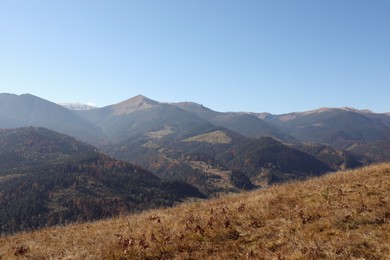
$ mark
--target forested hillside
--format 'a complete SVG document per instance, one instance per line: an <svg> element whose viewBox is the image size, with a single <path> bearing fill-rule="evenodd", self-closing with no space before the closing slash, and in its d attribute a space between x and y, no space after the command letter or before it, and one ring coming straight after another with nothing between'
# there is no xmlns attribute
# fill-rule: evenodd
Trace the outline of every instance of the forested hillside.
<svg viewBox="0 0 390 260"><path fill-rule="evenodd" d="M78 221L87 221L158 207L171 206L190 197L204 197L199 191L187 184L176 182L164 182L151 173L137 166L114 159L98 152L95 148L81 143L67 136L50 131L46 129L29 127L18 129L1 131L0 136L1 153L0 160L2 164L0 180L0 230L1 234Z"/></svg>

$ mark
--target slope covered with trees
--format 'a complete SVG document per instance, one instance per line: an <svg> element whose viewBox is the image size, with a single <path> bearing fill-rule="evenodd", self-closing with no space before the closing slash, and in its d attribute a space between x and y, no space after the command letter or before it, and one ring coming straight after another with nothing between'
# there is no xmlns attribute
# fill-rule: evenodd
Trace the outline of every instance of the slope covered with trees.
<svg viewBox="0 0 390 260"><path fill-rule="evenodd" d="M0 136L0 144L1 148L0 161L5 162L1 170L0 183L0 234L7 233L76 221L87 221L157 207L171 206L189 197L204 197L201 193L190 185L178 182L164 182L151 173L137 166L114 159L99 152L95 148L81 143L67 136L50 131L46 129L30 127L10 130L2 130ZM13 161L9 158L17 158Z"/></svg>

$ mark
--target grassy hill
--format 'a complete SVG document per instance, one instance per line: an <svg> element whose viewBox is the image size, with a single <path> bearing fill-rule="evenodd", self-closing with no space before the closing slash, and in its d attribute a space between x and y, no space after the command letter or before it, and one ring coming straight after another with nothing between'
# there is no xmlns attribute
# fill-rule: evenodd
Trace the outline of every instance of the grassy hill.
<svg viewBox="0 0 390 260"><path fill-rule="evenodd" d="M47 259L51 258L72 259L301 259L388 259L390 252L390 164L382 164L350 171L340 172L305 181L273 186L266 189L206 201L183 204L174 208L150 211L139 214L91 223L50 228L38 231L0 238L0 259Z"/></svg>

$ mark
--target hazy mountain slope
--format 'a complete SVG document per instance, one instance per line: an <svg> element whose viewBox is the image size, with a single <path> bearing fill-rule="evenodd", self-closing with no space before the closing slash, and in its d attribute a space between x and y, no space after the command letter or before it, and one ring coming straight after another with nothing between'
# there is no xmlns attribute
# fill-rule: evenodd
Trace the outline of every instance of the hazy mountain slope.
<svg viewBox="0 0 390 260"><path fill-rule="evenodd" d="M238 113L228 112L224 113L220 112L217 112L198 104L190 102L183 102L179 103L173 103L182 109L187 111L200 117L206 120L215 125L224 127L247 137L258 138L264 136L270 136L280 140L289 141L294 141L294 138L275 127L269 124L255 116L247 113Z"/></svg>
<svg viewBox="0 0 390 260"><path fill-rule="evenodd" d="M79 111L78 114L100 126L113 143L121 141L149 133L155 133L157 139L159 134L173 139L183 138L192 134L206 131L212 129L214 126L206 121L172 105L159 103L140 95L111 106L87 111Z"/></svg>
<svg viewBox="0 0 390 260"><path fill-rule="evenodd" d="M0 179L0 234L7 233L76 221L86 221L155 207L170 206L188 197L204 197L198 190L187 184L176 182L164 182L151 173L137 166L117 160L100 153L94 148L78 142L74 139L45 129L29 127L20 129L2 130L0 136L0 161L2 165ZM16 158L7 163L11 155Z"/></svg>
<svg viewBox="0 0 390 260"><path fill-rule="evenodd" d="M38 126L47 128L59 132L73 136L81 140L91 143L104 139L104 135L98 127L86 120L65 108L56 104L29 94L18 95L8 94L0 94L0 128L13 128L31 126Z"/></svg>
<svg viewBox="0 0 390 260"><path fill-rule="evenodd" d="M53 258L80 259L88 257L94 259L275 259L279 258L294 259L387 259L390 254L390 227L389 223L390 205L390 164L384 164L324 176L320 178L274 186L256 191L217 199L180 205L174 208L162 210L154 210L135 215L90 223L51 228L39 231L0 238L0 256L4 259L22 258L39 259Z"/></svg>
<svg viewBox="0 0 390 260"><path fill-rule="evenodd" d="M107 106L102 108L98 108L91 111L75 111L76 113L93 122L98 125L103 126L105 121L109 120L113 117L127 114L147 108L150 108L159 103L145 97L141 95L139 95L123 101L119 103Z"/></svg>
<svg viewBox="0 0 390 260"><path fill-rule="evenodd" d="M381 115L370 113L366 111L360 111L352 109L322 109L318 110L299 113L294 113L277 116L277 120L273 119L267 121L274 125L289 133L299 140L315 142L330 145L337 148L346 148L355 143L366 143L382 141L390 139L390 117L384 114Z"/></svg>

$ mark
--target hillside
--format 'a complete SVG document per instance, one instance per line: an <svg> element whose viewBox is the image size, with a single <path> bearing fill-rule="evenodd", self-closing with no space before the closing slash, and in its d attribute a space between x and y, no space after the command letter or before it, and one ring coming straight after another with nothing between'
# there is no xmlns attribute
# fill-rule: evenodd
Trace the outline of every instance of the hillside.
<svg viewBox="0 0 390 260"><path fill-rule="evenodd" d="M73 138L42 128L31 127L5 130L0 130L0 234L3 234L78 221L89 221L108 217L130 212L135 212L156 207L171 206L190 197L204 197L200 192L190 185L178 182L165 182L146 170L128 163L114 159L101 153L95 148L77 141Z"/></svg>
<svg viewBox="0 0 390 260"><path fill-rule="evenodd" d="M270 187L262 190L201 202L183 204L173 208L161 210L154 210L135 215L91 223L43 229L39 231L0 238L0 256L4 259L31 259L52 258L75 259L87 258L98 259L262 259L388 259L390 250L390 164L383 164L328 175L315 179Z"/></svg>
<svg viewBox="0 0 390 260"><path fill-rule="evenodd" d="M246 174L251 180L255 184L263 186L280 182L285 182L289 180L294 180L303 179L323 174L333 170L328 165L309 154L292 148L270 137L263 137L259 139L252 139L244 140L233 146L226 149L215 157L226 164L229 169L240 171Z"/></svg>
<svg viewBox="0 0 390 260"><path fill-rule="evenodd" d="M80 142L69 136L65 135L40 127L25 127L27 128L7 129L0 129L0 165L1 163L0 175L9 174L16 171L20 171L22 168L30 166L39 166L45 164L53 163L62 160L64 161L71 158L82 157L84 153L89 153L92 151L97 151L97 149L84 143Z"/></svg>
<svg viewBox="0 0 390 260"><path fill-rule="evenodd" d="M292 145L292 147L299 150L309 154L317 158L326 164L334 170L334 171L339 170L343 170L356 168L361 167L370 163L369 157L368 153L364 154L362 153L359 155L354 154L351 152L333 148L327 145L323 145L314 143L306 143L305 142L301 143Z"/></svg>

